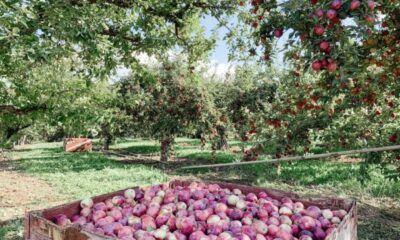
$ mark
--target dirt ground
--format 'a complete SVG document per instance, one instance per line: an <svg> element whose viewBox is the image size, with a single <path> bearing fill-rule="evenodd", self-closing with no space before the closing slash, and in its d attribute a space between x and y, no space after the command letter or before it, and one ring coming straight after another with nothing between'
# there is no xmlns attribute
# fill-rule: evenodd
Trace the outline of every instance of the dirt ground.
<svg viewBox="0 0 400 240"><path fill-rule="evenodd" d="M22 216L28 211L41 209L54 204L63 202L61 196L57 195L47 183L37 178L29 176L23 173L18 172L10 162L10 161L15 160L8 157L4 153L0 155L0 223Z"/></svg>
<svg viewBox="0 0 400 240"><path fill-rule="evenodd" d="M11 170L1 170L0 173L0 214L0 222L8 220L13 218L22 216L27 211L40 209L50 205L54 205L59 202L62 202L61 197L54 194L51 187L43 181L37 178L31 177L21 173Z"/></svg>

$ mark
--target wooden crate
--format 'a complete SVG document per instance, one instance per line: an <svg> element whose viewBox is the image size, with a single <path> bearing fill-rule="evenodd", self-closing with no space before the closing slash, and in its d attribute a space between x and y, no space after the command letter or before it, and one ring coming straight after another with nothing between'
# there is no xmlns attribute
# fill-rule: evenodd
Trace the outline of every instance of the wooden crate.
<svg viewBox="0 0 400 240"><path fill-rule="evenodd" d="M71 203L39 211L34 211L27 213L25 221L25 240L86 240L90 239L97 240L115 239L106 236L93 233L83 230L78 226L74 225L66 227L60 227L52 222L57 215L64 214L70 218L74 215L79 213L80 209L80 201L76 201ZM228 183L214 182L206 182L209 183L218 183L221 187L231 189L238 188L244 193L252 192L257 193L264 191L270 196L279 200L284 197L292 198L295 201L301 201L306 207L312 205L319 206L320 208L341 209L345 209L348 213L339 225L325 240L357 240L357 213L355 200L346 199L308 198L301 198L296 194L273 189L255 187ZM126 189L94 197L92 201L97 202L103 201L116 195L122 195ZM169 183L171 187L180 186L188 186L192 181L182 180L174 180Z"/></svg>
<svg viewBox="0 0 400 240"><path fill-rule="evenodd" d="M64 151L69 152L91 152L92 150L92 143L91 139L87 138L65 138L64 141Z"/></svg>

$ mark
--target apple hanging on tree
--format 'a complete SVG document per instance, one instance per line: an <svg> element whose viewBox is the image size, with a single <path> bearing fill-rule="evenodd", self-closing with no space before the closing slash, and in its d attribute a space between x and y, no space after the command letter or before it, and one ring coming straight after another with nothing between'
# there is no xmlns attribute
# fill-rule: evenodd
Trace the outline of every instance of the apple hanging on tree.
<svg viewBox="0 0 400 240"><path fill-rule="evenodd" d="M317 36L321 36L324 35L325 31L325 28L323 26L319 25L314 27L314 32Z"/></svg>

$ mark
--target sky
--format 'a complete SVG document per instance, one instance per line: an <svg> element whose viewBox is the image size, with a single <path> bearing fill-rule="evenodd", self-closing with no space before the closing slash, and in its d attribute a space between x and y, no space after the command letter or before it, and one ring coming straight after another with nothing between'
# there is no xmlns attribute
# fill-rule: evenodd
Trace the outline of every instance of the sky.
<svg viewBox="0 0 400 240"><path fill-rule="evenodd" d="M217 46L211 54L209 58L210 62L215 62L219 64L224 64L224 65L229 63L228 59L229 47L226 42L222 39L229 31L225 28L220 28L218 32L219 34L219 38L217 42ZM287 31L277 42L277 51L278 53L275 59L273 60L277 66L283 66L283 52L279 51L284 48L283 47L288 38L289 33ZM203 17L201 21L202 26L204 26L206 32L204 33L208 36L211 36L212 29L216 27L218 23L216 19L210 16ZM235 21L233 18L232 22L234 25Z"/></svg>
<svg viewBox="0 0 400 240"><path fill-rule="evenodd" d="M219 40L217 41L217 45L215 49L210 56L210 60L213 61L213 60L219 63L228 63L228 55L229 49L226 42L222 39L224 35L228 33L227 29L226 28L222 28L218 30L219 34ZM210 37L212 33L211 34L212 29L216 27L218 23L216 19L209 16L207 16L203 18L202 17L201 22L202 26L204 26L206 32L204 33L209 37Z"/></svg>

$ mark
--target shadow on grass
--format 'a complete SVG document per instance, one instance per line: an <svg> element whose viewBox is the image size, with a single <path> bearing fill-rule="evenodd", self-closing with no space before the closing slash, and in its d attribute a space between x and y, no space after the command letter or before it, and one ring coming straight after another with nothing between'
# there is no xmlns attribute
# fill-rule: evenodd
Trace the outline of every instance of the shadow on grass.
<svg viewBox="0 0 400 240"><path fill-rule="evenodd" d="M19 160L15 163L17 167L26 172L34 174L37 173L54 173L67 172L71 171L78 172L88 170L101 170L105 168L124 168L123 164L117 162L108 158L104 157L104 155L97 153L61 153L59 154L54 154L48 157L42 157L24 158Z"/></svg>
<svg viewBox="0 0 400 240"><path fill-rule="evenodd" d="M358 170L359 166L355 164L345 164L325 161L321 162L311 161L301 161L303 162L287 163L282 163L280 167L280 173L279 173L277 164L261 164L237 166L230 166L226 167L185 170L185 172L193 174L200 174L206 171L214 171L217 175L222 172L227 173L231 173L235 175L240 176L245 180L247 184L257 184L260 180L267 181L276 181L276 180L288 183L302 185L313 185L334 184L345 181L356 180L359 173ZM232 162L236 159L234 155L222 155L219 160L215 161L218 163ZM194 155L192 156L188 155L187 157L192 159L197 157L200 159L210 157L205 154L201 154L198 156Z"/></svg>
<svg viewBox="0 0 400 240"><path fill-rule="evenodd" d="M178 138L175 140L175 144L189 144L194 146L195 145L199 146L200 144L200 139L194 139L196 138L191 139L187 138Z"/></svg>
<svg viewBox="0 0 400 240"><path fill-rule="evenodd" d="M36 148L32 147L33 148L27 148L15 149L10 152L14 152L19 153L35 151L54 152L61 152L63 151L63 147L59 147L45 148L47 147L39 148L41 147Z"/></svg>
<svg viewBox="0 0 400 240"><path fill-rule="evenodd" d="M160 150L160 146L152 145L142 145L138 146L132 146L124 148L120 148L117 150L121 150L126 151L130 153L137 154L143 154L158 153Z"/></svg>
<svg viewBox="0 0 400 240"><path fill-rule="evenodd" d="M115 142L114 144L132 143L142 142L142 141L146 139L136 138L118 138Z"/></svg>
<svg viewBox="0 0 400 240"><path fill-rule="evenodd" d="M226 163L233 162L237 159L237 155L232 153L226 152L217 152L213 155L212 151L198 151L200 152L196 152L187 154L183 154L181 157L197 161L197 164L199 164L198 160L199 161L201 161L201 164L208 163L206 162L219 163Z"/></svg>
<svg viewBox="0 0 400 240"><path fill-rule="evenodd" d="M142 154L159 153L160 151L160 145L152 144L144 144L140 145L135 145L133 146L116 148L115 150L120 150L135 154ZM174 151L178 151L182 149L199 149L199 145L198 147L199 141L195 139L193 140L186 140L184 141L182 140L177 143L174 144Z"/></svg>
<svg viewBox="0 0 400 240"><path fill-rule="evenodd" d="M244 166L241 170L249 172L256 178L264 177L268 180L272 180L279 179L285 181L303 185L318 185L330 183L335 183L357 178L359 171L359 166L355 164L346 164L329 161L297 161L299 162L287 163L281 163L279 174L278 165L268 164L264 164L249 166Z"/></svg>
<svg viewBox="0 0 400 240"><path fill-rule="evenodd" d="M185 144L176 144L174 145L174 149L177 153L178 152L181 150L188 151L186 150L200 151L201 149L201 148L195 145L188 144L184 143Z"/></svg>
<svg viewBox="0 0 400 240"><path fill-rule="evenodd" d="M147 159L144 156L130 159L129 154L127 159L118 161L107 157L101 153L94 152L88 153L68 153L55 151L44 156L28 157L22 158L17 161L9 161L14 170L21 170L28 173L33 174L59 173L78 172L82 172L88 170L118 169L123 169L130 165L142 165L155 168L156 169L165 170L169 172L173 172L182 166L193 165L197 164L200 160L204 163L214 163L209 160L212 153L197 154L191 155L191 158L176 158L172 161L166 162L166 163L155 160ZM229 156L222 154L216 155L218 161L230 161ZM149 150L139 152L148 154ZM145 147L139 149L150 149Z"/></svg>

